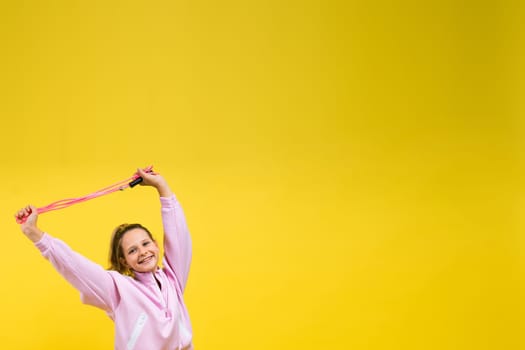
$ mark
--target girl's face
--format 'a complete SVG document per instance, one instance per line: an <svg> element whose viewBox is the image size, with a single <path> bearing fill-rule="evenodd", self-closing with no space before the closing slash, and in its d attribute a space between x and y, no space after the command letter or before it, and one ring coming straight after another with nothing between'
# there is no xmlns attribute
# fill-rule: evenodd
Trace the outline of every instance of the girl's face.
<svg viewBox="0 0 525 350"><path fill-rule="evenodd" d="M140 228L136 228L130 230L123 235L121 242L121 247L122 247L126 265L132 270L138 272L154 272L157 268L159 249L155 241L152 240L146 231Z"/></svg>

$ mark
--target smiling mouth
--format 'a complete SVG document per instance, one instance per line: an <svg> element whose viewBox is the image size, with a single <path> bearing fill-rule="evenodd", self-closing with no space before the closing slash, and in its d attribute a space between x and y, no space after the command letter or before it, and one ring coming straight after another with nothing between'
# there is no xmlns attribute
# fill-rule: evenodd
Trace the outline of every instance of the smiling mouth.
<svg viewBox="0 0 525 350"><path fill-rule="evenodd" d="M141 264L146 263L150 261L154 258L154 255L152 255L150 256L145 258L139 261L138 264Z"/></svg>

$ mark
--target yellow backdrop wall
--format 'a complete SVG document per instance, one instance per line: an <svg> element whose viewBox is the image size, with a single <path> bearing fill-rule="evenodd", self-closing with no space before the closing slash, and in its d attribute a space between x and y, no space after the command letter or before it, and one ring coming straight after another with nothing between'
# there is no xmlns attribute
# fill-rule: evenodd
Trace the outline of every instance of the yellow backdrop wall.
<svg viewBox="0 0 525 350"><path fill-rule="evenodd" d="M7 1L0 5L0 22L2 39L0 113L3 119L0 128L2 265L0 337L3 349L112 349L113 325L103 312L81 304L78 293L57 274L19 230L11 215L29 202L40 207L58 199L81 196L130 176L137 167L151 164L168 179L184 206L194 243L194 259L185 298L194 324L194 342L197 349L523 349L524 223L523 179L523 62L521 10L514 2L394 1L225 1ZM106 266L110 231L121 222L141 222L160 236L159 204L154 190L135 188L40 216L40 226L96 262Z"/></svg>

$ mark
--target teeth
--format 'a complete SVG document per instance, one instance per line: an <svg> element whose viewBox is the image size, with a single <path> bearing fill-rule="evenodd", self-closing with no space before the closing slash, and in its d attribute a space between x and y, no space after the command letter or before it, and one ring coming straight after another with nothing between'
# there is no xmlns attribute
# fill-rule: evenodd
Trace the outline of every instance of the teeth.
<svg viewBox="0 0 525 350"><path fill-rule="evenodd" d="M154 257L152 256L150 256L140 261L139 264L141 264L148 261Z"/></svg>

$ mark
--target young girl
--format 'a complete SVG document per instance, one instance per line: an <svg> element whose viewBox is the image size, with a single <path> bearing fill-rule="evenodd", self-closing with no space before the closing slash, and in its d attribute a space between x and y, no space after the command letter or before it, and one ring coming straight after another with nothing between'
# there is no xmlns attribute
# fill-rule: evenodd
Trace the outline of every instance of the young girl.
<svg viewBox="0 0 525 350"><path fill-rule="evenodd" d="M147 173L138 168L137 174L143 179L142 185L155 187L159 194L163 226L165 235L164 246L163 268L158 268L159 254L159 247L149 231L140 224L122 224L114 230L110 247L110 270L105 270L99 265L87 259L74 251L62 241L40 230L37 224L37 210L33 205L22 209L15 215L18 219L27 218L21 225L21 230L36 246L60 274L80 292L82 302L100 308L105 311L115 324L115 350L158 350L193 349L191 325L183 297L191 261L191 242L182 208L163 177L155 173Z"/></svg>

